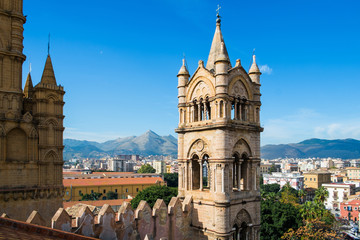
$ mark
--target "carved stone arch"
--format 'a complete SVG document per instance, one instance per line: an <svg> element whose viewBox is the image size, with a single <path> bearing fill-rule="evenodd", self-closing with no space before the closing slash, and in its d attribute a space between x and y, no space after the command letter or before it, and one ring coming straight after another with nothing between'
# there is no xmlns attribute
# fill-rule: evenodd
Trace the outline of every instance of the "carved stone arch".
<svg viewBox="0 0 360 240"><path fill-rule="evenodd" d="M246 80L241 76L236 76L232 79L231 79L228 90L229 94L234 97L239 97L243 98L244 97L249 100L251 100L253 99L253 95L251 89L251 88Z"/></svg>
<svg viewBox="0 0 360 240"><path fill-rule="evenodd" d="M204 158L207 154L208 158L210 158L210 154L206 151L203 151L200 156L200 159L204 159Z"/></svg>
<svg viewBox="0 0 360 240"><path fill-rule="evenodd" d="M245 209L241 209L236 216L235 220L234 221L234 226L235 224L240 227L245 222L247 225L252 224L251 216L250 215Z"/></svg>
<svg viewBox="0 0 360 240"><path fill-rule="evenodd" d="M46 126L52 124L54 126L58 126L59 124L59 123L56 118L49 118L45 120L43 124L44 125Z"/></svg>
<svg viewBox="0 0 360 240"><path fill-rule="evenodd" d="M30 133L29 137L32 138L37 138L38 137L38 133L36 129L34 128L32 128L30 132Z"/></svg>
<svg viewBox="0 0 360 240"><path fill-rule="evenodd" d="M54 150L51 150L47 151L44 155L44 156L42 160L45 162L57 162L59 159L58 155Z"/></svg>
<svg viewBox="0 0 360 240"><path fill-rule="evenodd" d="M189 158L195 154L196 154L200 157L205 152L209 153L210 152L209 145L208 145L206 140L202 139L198 138L200 139L197 139L191 144L189 150L188 148L188 152L187 157Z"/></svg>
<svg viewBox="0 0 360 240"><path fill-rule="evenodd" d="M58 101L58 97L56 95L52 94L48 94L47 96L46 94L46 99L48 100L52 99L54 101Z"/></svg>
<svg viewBox="0 0 360 240"><path fill-rule="evenodd" d="M252 157L252 151L250 146L246 140L242 138L236 142L236 143L233 148L233 152L234 154L237 153L239 157L242 157L244 153L248 157Z"/></svg>
<svg viewBox="0 0 360 240"><path fill-rule="evenodd" d="M195 97L199 98L199 96L202 96L204 99L204 96L208 95L213 96L215 95L215 89L211 81L208 79L204 77L199 77L190 82L187 93L187 102L192 101Z"/></svg>

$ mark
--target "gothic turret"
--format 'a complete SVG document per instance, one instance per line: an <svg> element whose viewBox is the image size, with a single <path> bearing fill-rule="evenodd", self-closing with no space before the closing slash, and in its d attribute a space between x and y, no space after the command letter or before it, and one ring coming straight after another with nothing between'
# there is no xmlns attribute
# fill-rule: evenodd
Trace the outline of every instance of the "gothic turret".
<svg viewBox="0 0 360 240"><path fill-rule="evenodd" d="M48 54L45 65L43 73L41 80L41 83L46 84L56 85L56 80L55 76L51 59L50 55Z"/></svg>
<svg viewBox="0 0 360 240"><path fill-rule="evenodd" d="M30 72L29 72L27 77L24 89L24 94L25 98L32 98L33 92L33 85L31 76Z"/></svg>
<svg viewBox="0 0 360 240"><path fill-rule="evenodd" d="M192 217L192 226L194 230L194 236L203 236L202 238L211 240L220 239L224 240L237 239L259 239L260 223L260 194L259 190L260 146L260 132L264 129L260 128L260 85L253 80L261 74L256 64L256 69L251 69L252 79L242 66L240 60L236 61L235 68L232 68L220 26L221 21L218 14L215 33L212 43L206 67L200 59L197 69L189 80L189 74L184 63L177 76L179 81L178 87L179 91L179 124L176 130L178 134L178 149L179 179L178 196L184 199L191 196L193 200L193 212L197 212Z"/></svg>
<svg viewBox="0 0 360 240"><path fill-rule="evenodd" d="M206 67L209 70L215 70L215 65L216 59L217 61L220 56L218 55L222 55L221 57L226 60L226 61L229 65L230 68L231 66L227 50L225 44L222 34L221 29L221 20L219 15L217 15L217 19L216 28L211 47L207 62Z"/></svg>
<svg viewBox="0 0 360 240"><path fill-rule="evenodd" d="M254 53L253 58L253 62L249 70L249 76L253 82L258 83L256 84L260 84L260 77L261 73L256 62L256 56Z"/></svg>

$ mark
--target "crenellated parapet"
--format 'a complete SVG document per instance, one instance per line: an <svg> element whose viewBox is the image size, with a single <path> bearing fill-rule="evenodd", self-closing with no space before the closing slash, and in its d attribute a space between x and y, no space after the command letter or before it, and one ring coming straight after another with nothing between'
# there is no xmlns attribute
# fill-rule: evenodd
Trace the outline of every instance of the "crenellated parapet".
<svg viewBox="0 0 360 240"><path fill-rule="evenodd" d="M51 222L46 222L39 212L34 209L27 219L27 223L50 227L59 230L78 234L89 237L93 237L101 239L112 240L120 239L125 240L151 239L156 240L166 240L171 239L176 240L191 239L192 235L191 219L192 217L192 197L188 196L182 201L177 197L172 197L168 207L162 199L158 199L152 209L146 201L141 201L136 209L133 209L128 201L123 203L118 212L115 212L110 205L105 204L97 214L93 213L88 206L83 206L75 213L71 215L63 208L59 208L51 220ZM3 213L0 218L12 218L7 213Z"/></svg>

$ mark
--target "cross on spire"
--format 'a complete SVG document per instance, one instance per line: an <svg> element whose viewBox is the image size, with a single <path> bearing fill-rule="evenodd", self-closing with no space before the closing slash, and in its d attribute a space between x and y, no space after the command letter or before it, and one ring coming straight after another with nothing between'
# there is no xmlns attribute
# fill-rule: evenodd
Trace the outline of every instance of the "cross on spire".
<svg viewBox="0 0 360 240"><path fill-rule="evenodd" d="M221 8L221 7L218 3L217 7L219 7L215 10L217 11L217 16L220 17L219 13Z"/></svg>

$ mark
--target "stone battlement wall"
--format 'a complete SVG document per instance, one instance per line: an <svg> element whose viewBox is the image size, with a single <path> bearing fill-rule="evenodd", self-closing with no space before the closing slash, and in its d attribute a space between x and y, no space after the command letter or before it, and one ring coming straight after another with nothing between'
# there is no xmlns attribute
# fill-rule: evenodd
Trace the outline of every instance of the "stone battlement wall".
<svg viewBox="0 0 360 240"><path fill-rule="evenodd" d="M135 211L128 202L124 202L118 212L114 212L110 205L106 204L102 207L98 214L94 215L92 211L86 206L81 207L78 211L71 216L65 209L59 208L51 220L51 222L46 222L40 214L35 210L31 213L26 222L43 226L47 226L52 228L96 238L113 240L117 239L126 240L155 239L153 240L184 239L191 239L192 234L191 225L192 203L192 197L188 196L182 201L177 197L172 198L168 207L162 199L158 199L152 210L146 201L141 201ZM5 212L1 217L8 217Z"/></svg>

